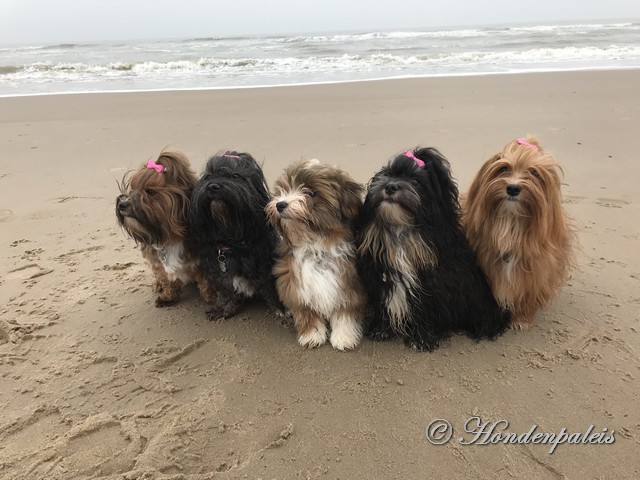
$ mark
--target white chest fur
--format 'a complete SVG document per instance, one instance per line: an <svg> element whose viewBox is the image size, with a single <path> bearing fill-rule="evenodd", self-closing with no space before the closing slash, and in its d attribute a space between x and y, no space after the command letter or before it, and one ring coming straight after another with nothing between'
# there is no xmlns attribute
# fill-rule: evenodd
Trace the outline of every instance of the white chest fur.
<svg viewBox="0 0 640 480"><path fill-rule="evenodd" d="M393 327L395 331L402 332L409 312L409 305L408 301L407 288L402 281L395 281L387 297L386 307Z"/></svg>
<svg viewBox="0 0 640 480"><path fill-rule="evenodd" d="M233 279L233 285L235 292L249 298L255 294L255 289L254 285L250 281L243 277L235 276Z"/></svg>
<svg viewBox="0 0 640 480"><path fill-rule="evenodd" d="M330 317L333 312L344 304L346 298L343 290L344 286L342 280L347 266L354 256L354 249L352 245L347 243L341 243L328 248L320 244L314 244L299 248L294 251L294 255L298 272L298 290L302 303L326 317Z"/></svg>
<svg viewBox="0 0 640 480"><path fill-rule="evenodd" d="M184 247L183 243L178 243L170 245L154 247L163 266L168 276L170 281L180 280L186 283L190 279L185 267L184 251Z"/></svg>
<svg viewBox="0 0 640 480"><path fill-rule="evenodd" d="M403 248L399 248L396 253L397 254L396 261L398 266L398 270L392 278L385 278L385 281L392 283L392 287L387 295L386 302L386 307L394 330L400 332L404 331L410 308L409 303L409 296L413 296L417 287L417 276L413 265L408 261L406 253Z"/></svg>

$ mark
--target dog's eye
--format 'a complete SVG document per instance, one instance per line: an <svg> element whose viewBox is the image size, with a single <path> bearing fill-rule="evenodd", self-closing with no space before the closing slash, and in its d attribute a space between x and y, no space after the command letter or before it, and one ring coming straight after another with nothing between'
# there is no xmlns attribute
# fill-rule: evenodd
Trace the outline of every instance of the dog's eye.
<svg viewBox="0 0 640 480"><path fill-rule="evenodd" d="M503 174L508 172L509 171L509 167L507 166L502 166L498 171L499 174Z"/></svg>
<svg viewBox="0 0 640 480"><path fill-rule="evenodd" d="M413 186L418 186L419 184L418 180L414 178L415 179L411 179L410 182Z"/></svg>
<svg viewBox="0 0 640 480"><path fill-rule="evenodd" d="M241 178L241 175L239 173L235 172L232 175L232 177L236 179Z"/></svg>
<svg viewBox="0 0 640 480"><path fill-rule="evenodd" d="M146 194L147 194L151 196L155 195L158 192L155 190L151 189L147 189L145 190Z"/></svg>
<svg viewBox="0 0 640 480"><path fill-rule="evenodd" d="M533 176L539 179L540 177L540 175L536 169L531 169L531 172L532 176Z"/></svg>
<svg viewBox="0 0 640 480"><path fill-rule="evenodd" d="M310 190L306 190L308 191L305 191L305 195L306 195L313 198L314 196L315 198L316 193Z"/></svg>

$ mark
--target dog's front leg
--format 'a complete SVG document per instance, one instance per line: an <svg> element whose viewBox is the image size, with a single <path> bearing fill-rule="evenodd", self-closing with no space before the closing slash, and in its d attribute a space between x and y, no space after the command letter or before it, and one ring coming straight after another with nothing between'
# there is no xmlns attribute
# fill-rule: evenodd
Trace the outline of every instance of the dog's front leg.
<svg viewBox="0 0 640 480"><path fill-rule="evenodd" d="M152 265L152 270L154 278L154 290L158 292L158 296L155 301L155 306L160 308L161 307L171 306L179 301L182 292L183 282L179 280L171 281L162 265L154 262Z"/></svg>
<svg viewBox="0 0 640 480"><path fill-rule="evenodd" d="M405 344L416 351L434 351L439 345L442 336L437 334L431 326L429 322L419 322L411 321L408 326L408 331L404 339Z"/></svg>
<svg viewBox="0 0 640 480"><path fill-rule="evenodd" d="M234 291L226 288L220 288L217 292L217 300L215 306L208 310L206 313L209 320L216 320L222 318L227 319L235 315L239 311L241 302L239 298Z"/></svg>
<svg viewBox="0 0 640 480"><path fill-rule="evenodd" d="M217 303L217 294L212 282L206 277L203 272L197 271L194 276L200 294L202 298L207 304L214 305Z"/></svg>
<svg viewBox="0 0 640 480"><path fill-rule="evenodd" d="M366 335L373 340L380 341L388 340L395 336L395 334L391 326L389 318L385 308L381 306L371 306L366 315Z"/></svg>
<svg viewBox="0 0 640 480"><path fill-rule="evenodd" d="M298 335L298 343L302 346L312 348L323 345L327 339L328 330L325 321L320 314L306 307L302 307L298 310L294 310L293 315L294 321Z"/></svg>
<svg viewBox="0 0 640 480"><path fill-rule="evenodd" d="M331 330L330 341L332 346L337 349L342 351L355 348L359 343L362 337L361 314L358 310L340 309L333 313L330 319Z"/></svg>
<svg viewBox="0 0 640 480"><path fill-rule="evenodd" d="M262 297L267 303L270 308L273 309L276 314L281 317L285 316L285 308L279 298L273 278L271 278L259 286L259 293Z"/></svg>

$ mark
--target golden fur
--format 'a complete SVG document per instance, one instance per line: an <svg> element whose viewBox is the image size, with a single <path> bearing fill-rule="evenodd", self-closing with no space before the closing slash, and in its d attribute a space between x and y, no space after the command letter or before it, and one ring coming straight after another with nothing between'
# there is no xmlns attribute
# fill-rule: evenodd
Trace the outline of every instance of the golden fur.
<svg viewBox="0 0 640 480"><path fill-rule="evenodd" d="M331 327L330 341L334 348L341 350L354 348L360 341L362 334L361 324L365 306L365 294L355 268L355 248L353 244L353 224L362 204L363 189L345 172L335 167L320 164L316 161L299 161L288 167L285 172L276 182L274 199L268 204L266 209L269 219L282 235L283 239L276 251L276 261L273 271L279 296L286 307L292 312L300 344L309 347L323 345L329 333L326 324L327 320Z"/></svg>
<svg viewBox="0 0 640 480"><path fill-rule="evenodd" d="M463 205L463 223L470 243L499 303L512 312L512 328L529 328L537 310L549 304L566 279L573 262L574 235L569 220L562 207L561 186L562 169L550 153L540 147L538 140L530 135L523 140L539 149L512 141L483 165L472 183ZM522 188L515 198L507 194L507 185Z"/></svg>

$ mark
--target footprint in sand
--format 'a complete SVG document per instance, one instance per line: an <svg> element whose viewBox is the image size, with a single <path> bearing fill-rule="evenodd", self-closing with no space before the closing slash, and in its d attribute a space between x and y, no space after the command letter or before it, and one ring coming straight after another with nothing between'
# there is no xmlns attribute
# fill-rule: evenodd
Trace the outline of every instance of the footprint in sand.
<svg viewBox="0 0 640 480"><path fill-rule="evenodd" d="M623 206L629 205L630 202L623 200L618 199L602 198L598 198L596 204L599 206L610 208L623 208Z"/></svg>
<svg viewBox="0 0 640 480"><path fill-rule="evenodd" d="M15 247L23 243L30 243L31 241L27 239L17 239L19 240L14 240L10 245L11 247Z"/></svg>
<svg viewBox="0 0 640 480"><path fill-rule="evenodd" d="M14 214L14 212L10 210L6 209L0 209L0 222L4 222L9 220Z"/></svg>
<svg viewBox="0 0 640 480"><path fill-rule="evenodd" d="M59 255L53 259L55 260L68 265L69 266L73 266L78 263L78 259L74 258L78 255L101 250L105 247L101 245L97 245L91 247L69 251L69 252Z"/></svg>
<svg viewBox="0 0 640 480"><path fill-rule="evenodd" d="M42 267L35 263L31 263L17 268L9 271L5 278L5 279L10 280L28 280L40 277L48 274L53 272L53 269L47 269Z"/></svg>
<svg viewBox="0 0 640 480"><path fill-rule="evenodd" d="M101 200L105 197L83 196L66 196L64 197L59 197L55 199L55 203L66 203L73 200Z"/></svg>
<svg viewBox="0 0 640 480"><path fill-rule="evenodd" d="M6 343L10 340L10 336L9 335L10 329L9 325L5 322L1 320L0 321L0 345Z"/></svg>
<svg viewBox="0 0 640 480"><path fill-rule="evenodd" d="M563 197L563 203L570 204L581 203L588 199L586 197L570 195L566 195L564 196Z"/></svg>

